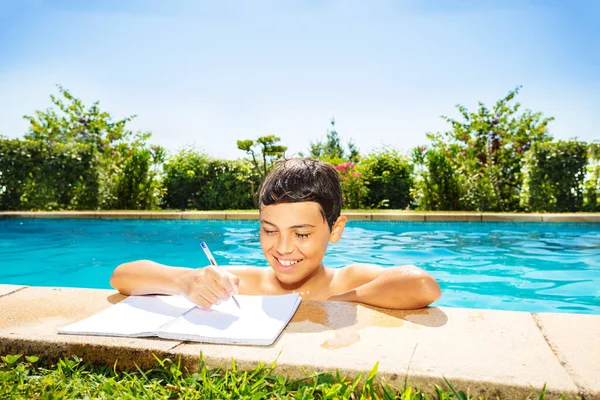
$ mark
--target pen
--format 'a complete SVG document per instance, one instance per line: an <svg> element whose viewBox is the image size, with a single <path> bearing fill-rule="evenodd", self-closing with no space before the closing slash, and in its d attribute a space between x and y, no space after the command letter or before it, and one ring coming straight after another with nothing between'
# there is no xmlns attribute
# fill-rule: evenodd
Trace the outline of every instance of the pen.
<svg viewBox="0 0 600 400"><path fill-rule="evenodd" d="M205 242L201 242L200 245L201 246L209 261L213 266L218 267L217 263ZM233 295L231 296L238 308L242 309L241 308L236 298Z"/></svg>

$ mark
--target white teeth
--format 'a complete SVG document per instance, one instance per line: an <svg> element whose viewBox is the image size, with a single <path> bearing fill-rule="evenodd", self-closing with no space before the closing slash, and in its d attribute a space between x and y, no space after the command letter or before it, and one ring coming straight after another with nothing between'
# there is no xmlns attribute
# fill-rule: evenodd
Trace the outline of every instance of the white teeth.
<svg viewBox="0 0 600 400"><path fill-rule="evenodd" d="M277 260L284 266L290 266L295 264L299 261L285 260Z"/></svg>

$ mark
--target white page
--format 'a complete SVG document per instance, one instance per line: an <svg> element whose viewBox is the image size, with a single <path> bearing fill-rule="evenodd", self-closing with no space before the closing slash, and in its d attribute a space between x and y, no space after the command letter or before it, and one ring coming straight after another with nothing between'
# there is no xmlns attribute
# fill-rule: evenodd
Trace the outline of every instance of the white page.
<svg viewBox="0 0 600 400"><path fill-rule="evenodd" d="M300 297L296 294L277 296L251 296L237 295L236 299L240 302L240 308L231 300L207 310L196 307L162 328L159 333L159 337L173 339L218 343L268 345L273 343L288 323L295 312L300 302Z"/></svg>
<svg viewBox="0 0 600 400"><path fill-rule="evenodd" d="M88 318L59 329L59 333L70 334L112 336L156 336L161 326L185 313L196 306L181 296L172 296L154 295L152 296L130 296L124 300Z"/></svg>

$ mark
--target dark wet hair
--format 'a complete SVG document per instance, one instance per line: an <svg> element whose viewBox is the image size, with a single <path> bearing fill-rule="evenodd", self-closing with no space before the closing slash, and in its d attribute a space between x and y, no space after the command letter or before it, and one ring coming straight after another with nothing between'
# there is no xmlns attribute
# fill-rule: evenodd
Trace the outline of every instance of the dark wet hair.
<svg viewBox="0 0 600 400"><path fill-rule="evenodd" d="M342 203L342 194L339 174L333 166L323 161L305 158L294 158L281 161L266 177L259 193L259 207L282 203L313 201L318 203L321 208L321 214L331 228L340 215Z"/></svg>

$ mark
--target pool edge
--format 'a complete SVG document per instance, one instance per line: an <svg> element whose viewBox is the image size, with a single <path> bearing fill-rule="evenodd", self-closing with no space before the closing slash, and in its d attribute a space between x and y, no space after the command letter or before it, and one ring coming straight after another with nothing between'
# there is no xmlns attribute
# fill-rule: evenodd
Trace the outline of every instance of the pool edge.
<svg viewBox="0 0 600 400"><path fill-rule="evenodd" d="M585 222L600 223L600 213L555 213L539 214L472 212L363 212L347 211L341 213L351 220L404 221L472 221L495 222ZM183 220L202 219L247 220L254 220L259 218L259 211L186 211L182 212L172 211L59 211L52 212L38 211L0 211L0 219L21 218L28 218L41 219L45 218L110 219L179 219Z"/></svg>
<svg viewBox="0 0 600 400"><path fill-rule="evenodd" d="M196 368L200 350L208 366L228 366L234 357L239 368L250 368L261 361L271 363L277 359L277 372L291 376L301 376L307 372L340 369L343 373L354 374L368 371L379 361L379 378L401 387L408 368L408 384L433 392L433 384L442 384L445 376L461 390L469 389L471 394L505 398L526 397L531 391L530 385L539 390L545 382L548 395L586 395L596 399L600 394L600 382L594 382L593 377L600 375L600 367L592 363L600 357L600 350L594 343L600 335L600 316L584 316L573 314L532 314L523 312L436 307L418 311L391 311L349 303L305 301L276 344L268 347L213 345L151 339L111 338L57 335L56 329L101 310L125 297L111 290L44 287L25 287L0 297L0 308L6 311L6 316L0 324L0 354L21 353L42 355L52 358L77 355L89 361L113 364L118 358L120 367L127 368L132 362L149 367L154 361L152 355L181 358L187 367ZM361 340L336 347L322 346L340 336L359 335Z"/></svg>

